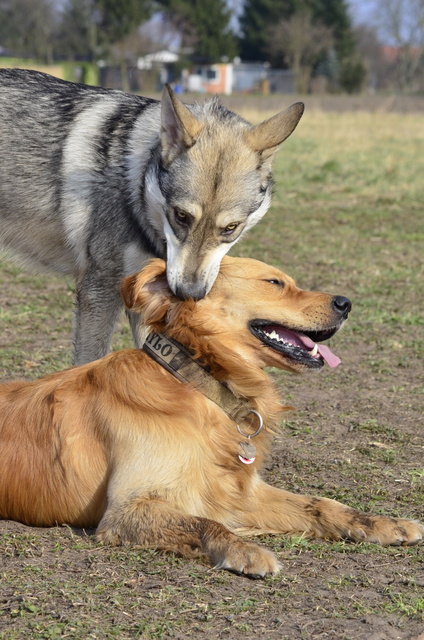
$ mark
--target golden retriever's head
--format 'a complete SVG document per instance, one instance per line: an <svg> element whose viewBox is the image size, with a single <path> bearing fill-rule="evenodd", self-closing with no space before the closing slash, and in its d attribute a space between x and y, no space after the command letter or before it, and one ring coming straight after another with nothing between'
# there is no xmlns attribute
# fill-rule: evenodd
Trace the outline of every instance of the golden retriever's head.
<svg viewBox="0 0 424 640"><path fill-rule="evenodd" d="M234 258L226 256L222 261L219 274L209 294L203 299L196 302L192 300L181 301L172 294L167 284L165 273L165 261L154 259L139 273L125 279L122 285L122 293L126 306L131 310L142 313L144 323L174 338L194 351L197 356L210 360L218 353L231 351L250 363L260 367L270 366L298 372L308 369L320 369L326 361L331 366L336 366L340 361L326 346L318 344L334 335L346 320L351 307L350 301L342 296L334 296L326 293L305 291L298 288L293 280L276 268L255 260L244 258Z"/></svg>

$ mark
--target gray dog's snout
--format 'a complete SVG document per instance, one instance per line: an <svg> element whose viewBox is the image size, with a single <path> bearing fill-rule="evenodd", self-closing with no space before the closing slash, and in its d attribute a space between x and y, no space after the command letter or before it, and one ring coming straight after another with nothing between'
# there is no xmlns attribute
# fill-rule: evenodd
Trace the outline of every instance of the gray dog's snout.
<svg viewBox="0 0 424 640"><path fill-rule="evenodd" d="M179 298L183 300L189 299L200 300L205 297L207 291L207 287L203 284L193 283L195 284L183 285L177 285L175 289L174 294Z"/></svg>

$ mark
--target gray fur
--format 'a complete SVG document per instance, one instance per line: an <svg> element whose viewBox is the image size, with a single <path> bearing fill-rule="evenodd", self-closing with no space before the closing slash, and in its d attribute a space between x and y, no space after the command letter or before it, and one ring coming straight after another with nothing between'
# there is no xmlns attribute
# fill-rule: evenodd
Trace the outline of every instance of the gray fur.
<svg viewBox="0 0 424 640"><path fill-rule="evenodd" d="M102 357L109 349L115 322L122 306L119 291L121 278L139 269L152 255L167 258L169 283L176 296L201 298L209 291L215 279L221 257L269 209L271 188L270 151L257 151L258 142L249 143L247 135L255 136L255 128L214 100L184 108L167 89L161 102L110 90L70 83L33 71L1 69L0 77L0 241L9 252L37 268L72 275L77 281L74 345L74 363L79 364ZM139 347L143 339L136 318L130 318L135 343ZM238 226L228 234L228 224ZM273 135L272 144L281 142Z"/></svg>

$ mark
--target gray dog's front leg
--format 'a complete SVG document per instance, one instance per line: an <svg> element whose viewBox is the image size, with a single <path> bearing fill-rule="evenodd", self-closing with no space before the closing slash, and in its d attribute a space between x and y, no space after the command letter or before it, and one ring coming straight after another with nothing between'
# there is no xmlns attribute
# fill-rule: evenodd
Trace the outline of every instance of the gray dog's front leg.
<svg viewBox="0 0 424 640"><path fill-rule="evenodd" d="M74 342L73 363L79 365L101 358L109 352L114 328L122 307L122 301L119 291L119 278L105 277L98 278L90 274L86 274L77 284L77 290L75 312Z"/></svg>

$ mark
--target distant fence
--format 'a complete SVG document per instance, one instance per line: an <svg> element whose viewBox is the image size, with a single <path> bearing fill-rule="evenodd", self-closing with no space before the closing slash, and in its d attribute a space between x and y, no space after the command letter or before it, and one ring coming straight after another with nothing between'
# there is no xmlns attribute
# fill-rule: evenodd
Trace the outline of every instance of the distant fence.
<svg viewBox="0 0 424 640"><path fill-rule="evenodd" d="M293 74L292 70L274 69L270 68L266 63L240 63L233 66L233 92L237 93L258 92L267 94L270 93L294 93L294 88Z"/></svg>

